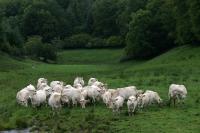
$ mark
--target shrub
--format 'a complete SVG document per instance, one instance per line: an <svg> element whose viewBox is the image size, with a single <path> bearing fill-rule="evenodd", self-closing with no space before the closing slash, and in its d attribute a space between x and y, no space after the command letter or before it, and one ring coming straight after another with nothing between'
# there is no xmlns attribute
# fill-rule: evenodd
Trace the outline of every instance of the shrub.
<svg viewBox="0 0 200 133"><path fill-rule="evenodd" d="M72 36L68 38L65 38L64 40L64 44L63 46L65 49L70 48L99 48L114 47L114 48L118 47L122 47L124 43L123 38L119 36L112 36L107 39L100 38L96 37L93 37L88 34L77 34Z"/></svg>
<svg viewBox="0 0 200 133"><path fill-rule="evenodd" d="M10 45L8 42L2 42L0 45L0 50L2 51L10 54L11 52L12 47Z"/></svg>
<svg viewBox="0 0 200 133"><path fill-rule="evenodd" d="M43 57L43 60L46 61L48 59L52 60L56 60L57 55L56 52L55 48L50 44L48 43L44 43L42 49L41 57Z"/></svg>
<svg viewBox="0 0 200 133"><path fill-rule="evenodd" d="M54 47L58 49L62 49L63 48L65 43L64 42L64 41L59 38L56 38L52 40L51 43Z"/></svg>
<svg viewBox="0 0 200 133"><path fill-rule="evenodd" d="M32 57L42 60L46 62L48 59L52 60L56 60L56 51L55 49L51 44L45 43L42 42L42 38L39 36L33 36L35 37L30 37L26 43L25 44L25 48L26 54Z"/></svg>
<svg viewBox="0 0 200 133"><path fill-rule="evenodd" d="M162 4L165 2L163 1L153 1L147 5L147 9L145 10L140 10L135 13L133 13L131 23L130 21L129 28L129 32L127 33L126 40L126 48L125 50L126 54L129 58L140 59L148 59L156 56L170 49L175 46L175 45L172 38L174 38L169 35L170 31L172 33L174 25L169 24L173 23L173 19L167 19L166 21L166 18L171 18L171 13L170 8L166 7L166 9L162 6L166 6ZM160 11L161 7L163 7L163 10L161 10ZM160 8L158 11L157 8ZM168 23L165 22L167 21Z"/></svg>
<svg viewBox="0 0 200 133"><path fill-rule="evenodd" d="M109 47L122 47L124 43L122 42L124 42L122 37L118 36L113 36L109 37L106 41L106 46Z"/></svg>
<svg viewBox="0 0 200 133"><path fill-rule="evenodd" d="M105 39L99 38L92 38L91 42L87 43L86 47L89 48L100 48L105 47L106 42Z"/></svg>
<svg viewBox="0 0 200 133"><path fill-rule="evenodd" d="M75 35L74 35L68 38L65 38L64 41L65 42L64 47L65 49L70 48L85 48L87 44L91 42L92 38L90 35L86 34L77 34Z"/></svg>
<svg viewBox="0 0 200 133"><path fill-rule="evenodd" d="M24 49L23 48L19 48L15 46L12 46L11 48L10 55L14 56L21 57L24 55Z"/></svg>
<svg viewBox="0 0 200 133"><path fill-rule="evenodd" d="M15 46L11 46L10 43L6 42L4 42L0 44L0 51L2 51L9 54L9 55L22 57L24 54L23 48L19 48L14 45Z"/></svg>

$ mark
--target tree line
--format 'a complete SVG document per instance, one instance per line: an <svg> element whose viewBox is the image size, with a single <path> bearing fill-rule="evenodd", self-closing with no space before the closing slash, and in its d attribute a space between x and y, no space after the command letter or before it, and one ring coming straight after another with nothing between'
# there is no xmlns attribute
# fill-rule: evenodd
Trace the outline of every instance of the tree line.
<svg viewBox="0 0 200 133"><path fill-rule="evenodd" d="M200 45L200 1L198 0L0 0L0 50L15 56L22 56L26 55L35 58L42 58L45 62L47 59L56 60L56 51L61 49L82 48L112 48L125 47L125 52L124 59L144 59L151 58L176 46L185 44L196 45Z"/></svg>

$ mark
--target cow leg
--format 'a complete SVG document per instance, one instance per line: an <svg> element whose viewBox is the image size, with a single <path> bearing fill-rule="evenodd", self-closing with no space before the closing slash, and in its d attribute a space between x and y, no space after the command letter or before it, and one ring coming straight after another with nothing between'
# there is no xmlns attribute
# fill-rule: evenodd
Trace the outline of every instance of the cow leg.
<svg viewBox="0 0 200 133"><path fill-rule="evenodd" d="M174 102L174 106L175 108L175 103L176 99L174 97L173 102Z"/></svg>

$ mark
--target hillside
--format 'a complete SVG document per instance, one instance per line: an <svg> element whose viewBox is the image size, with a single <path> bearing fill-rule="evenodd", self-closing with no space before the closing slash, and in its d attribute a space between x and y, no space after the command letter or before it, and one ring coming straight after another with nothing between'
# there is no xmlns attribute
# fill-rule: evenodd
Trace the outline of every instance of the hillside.
<svg viewBox="0 0 200 133"><path fill-rule="evenodd" d="M58 58L57 62L60 64L108 64L119 63L119 59L121 58L123 51L120 49L104 49L100 50L96 49L91 49L89 50L83 49L81 50L69 50L58 53Z"/></svg>
<svg viewBox="0 0 200 133"><path fill-rule="evenodd" d="M51 130L56 133L63 132L77 132L81 131L86 132L138 132L147 133L152 132L175 133L179 132L184 133L198 133L200 129L199 125L200 123L199 115L200 105L200 96L199 92L200 80L200 47L183 46L183 47L176 48L151 60L139 62L132 61L124 63L119 63L118 59L123 51L120 50L70 50L59 53L58 64L46 64L30 60L17 60L13 59L7 55L0 55L0 131L8 129L23 128L29 127L34 125L34 129L43 132ZM54 80L63 80L68 84L72 84L73 80L76 76L83 76L86 82L91 77L97 77L99 80L108 84L109 88L116 88L131 85L135 85L142 90L151 89L158 92L165 103L167 102L168 86L172 83L185 84L188 90L188 96L185 104L175 107L169 107L165 105L161 107L153 106L142 111L138 111L136 115L132 117L128 117L127 112L126 104L125 104L121 114L118 116L113 115L111 110L105 107L105 105L99 102L95 105L90 104L84 109L79 108L81 107L71 108L64 107L56 116L52 116L53 113L49 107L43 107L36 109L31 107L27 108L22 107L16 104L15 98L17 91L24 87L30 83L36 85L36 82L39 77L46 77L49 81Z"/></svg>

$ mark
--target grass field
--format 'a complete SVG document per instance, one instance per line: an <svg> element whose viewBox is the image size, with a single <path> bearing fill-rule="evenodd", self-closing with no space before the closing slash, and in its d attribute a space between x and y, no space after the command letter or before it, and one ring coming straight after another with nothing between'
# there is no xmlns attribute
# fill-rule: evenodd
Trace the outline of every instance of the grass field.
<svg viewBox="0 0 200 133"><path fill-rule="evenodd" d="M118 59L121 58L122 50L70 50L59 53L58 60L58 64L46 64L30 60L16 60L2 54L0 56L0 131L3 130L31 127L41 132L53 132L57 133L70 132L96 132L101 133L108 132L117 133L115 132L130 133L134 132L147 133L199 133L200 129L200 95L199 91L200 87L200 47L194 47L185 46L176 48L160 56L148 61L138 62L131 61L124 63L119 63ZM154 106L138 112L135 116L131 117L127 116L127 110L125 105L120 115L118 116L113 115L111 110L107 109L104 104L98 102L95 106L90 104L86 109L76 108L70 108L64 107L57 115L52 116L53 113L49 107L42 107L37 109L31 107L27 108L17 105L15 98L17 91L24 87L30 83L36 85L36 82L39 77L46 77L49 81L54 80L63 80L68 84L72 84L73 80L76 76L83 76L86 82L91 77L96 77L101 81L107 83L110 88L124 87L130 85L135 85L139 88L144 90L149 89L157 91L165 103L167 100L168 88L171 83L184 84L188 90L188 96L184 105L179 105L175 108L166 106L160 107Z"/></svg>

